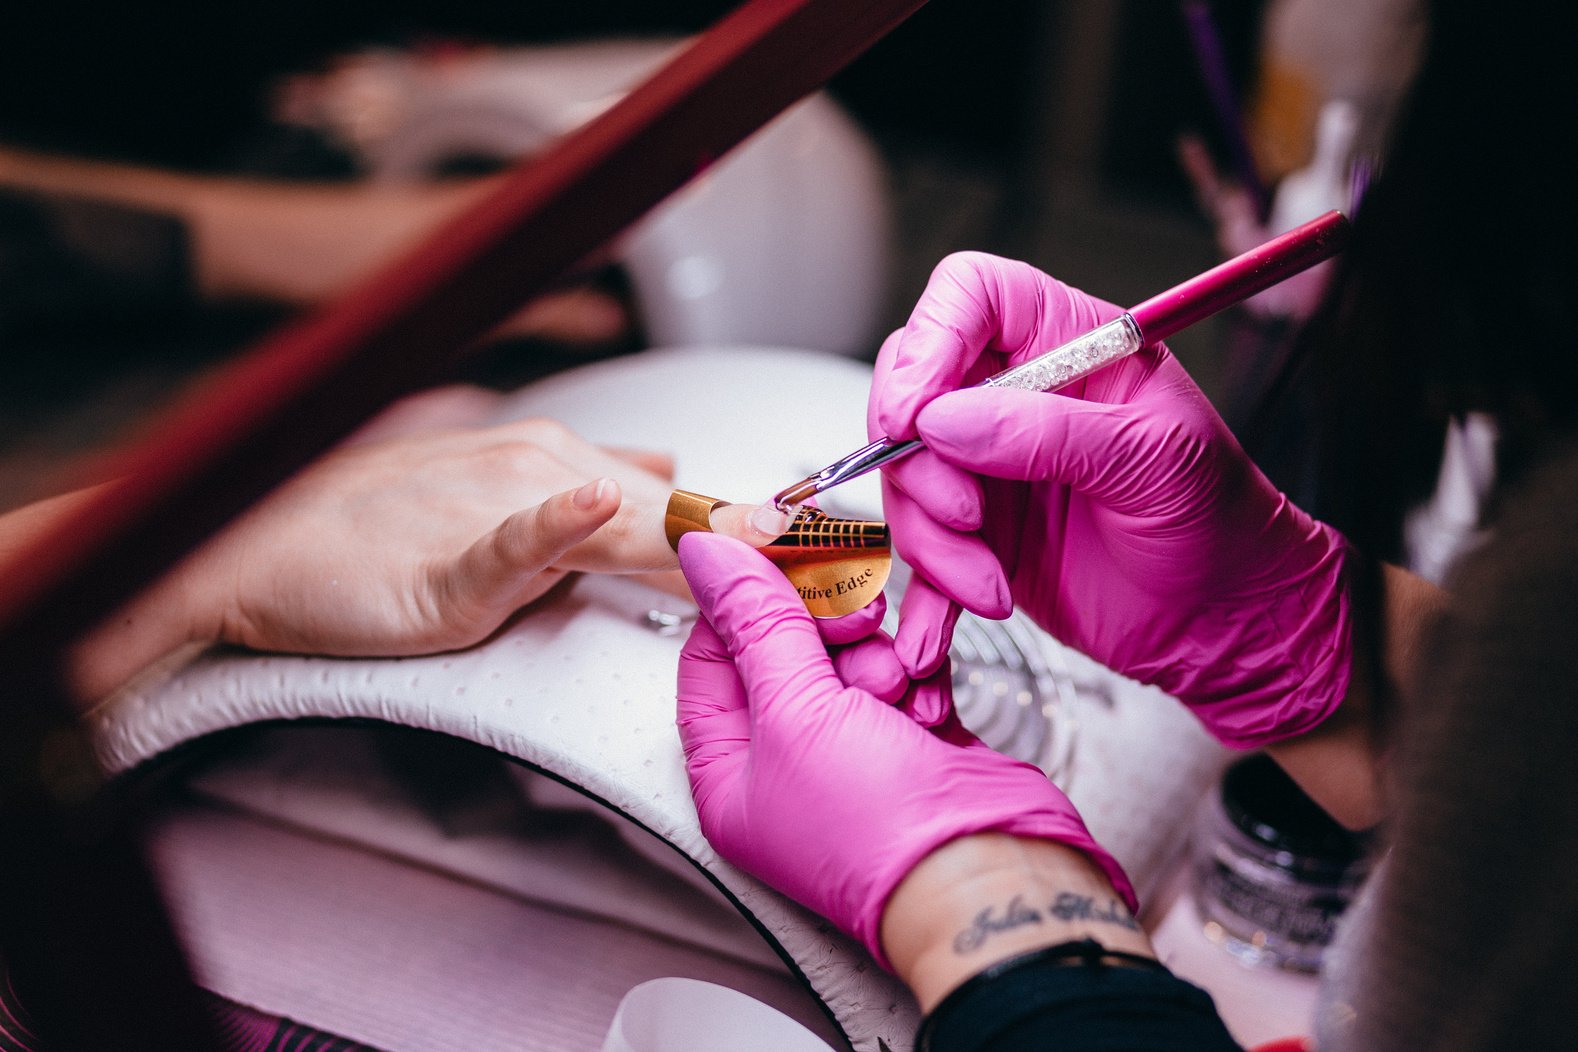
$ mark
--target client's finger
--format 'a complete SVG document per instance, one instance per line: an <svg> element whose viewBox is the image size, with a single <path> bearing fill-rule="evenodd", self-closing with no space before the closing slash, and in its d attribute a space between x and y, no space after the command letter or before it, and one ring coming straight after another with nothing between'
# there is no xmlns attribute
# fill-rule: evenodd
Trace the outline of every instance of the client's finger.
<svg viewBox="0 0 1578 1052"><path fill-rule="evenodd" d="M760 547L776 539L787 530L792 517L770 505L740 504L726 504L713 509L710 518L713 532L733 537L755 547Z"/></svg>
<svg viewBox="0 0 1578 1052"><path fill-rule="evenodd" d="M460 611L494 611L504 615L536 598L560 579L562 568L556 566L568 549L590 536L611 519L620 505L620 488L612 479L600 479L552 497L537 506L516 513L466 549L457 559L434 570L433 594Z"/></svg>
<svg viewBox="0 0 1578 1052"><path fill-rule="evenodd" d="M664 451L627 447L603 446L603 451L616 458L631 464L672 484L675 472L675 463L673 455Z"/></svg>
<svg viewBox="0 0 1578 1052"><path fill-rule="evenodd" d="M588 572L622 574L659 572L678 569L678 561L664 534L664 506L644 501L626 500L607 523L584 541L569 550L556 565L562 569Z"/></svg>
<svg viewBox="0 0 1578 1052"><path fill-rule="evenodd" d="M627 499L613 518L587 540L571 549L557 565L561 569L590 572L625 574L662 572L678 569L678 559L667 538L664 526L666 506L635 499ZM730 504L714 509L711 518L713 532L740 540L754 547L765 545L781 534L789 518L768 506Z"/></svg>

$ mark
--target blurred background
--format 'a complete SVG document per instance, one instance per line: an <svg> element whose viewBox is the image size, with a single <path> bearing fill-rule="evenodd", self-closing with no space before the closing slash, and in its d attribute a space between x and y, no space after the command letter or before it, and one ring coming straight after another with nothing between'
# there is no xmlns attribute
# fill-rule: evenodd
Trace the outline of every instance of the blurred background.
<svg viewBox="0 0 1578 1052"><path fill-rule="evenodd" d="M878 245L879 280L864 285L860 333L832 351L870 359L884 333L901 324L936 261L953 250L976 249L1024 259L1093 294L1130 305L1222 259L1221 223L1179 162L1179 136L1194 135L1217 167L1230 168L1233 149L1186 18L1190 5L1166 0L934 0L829 84L826 94L875 153L883 216L862 227ZM604 0L574 5L508 5L480 0L307 3L103 5L62 0L22 14L0 44L0 192L10 180L6 150L142 166L208 179L262 179L350 186L381 176L392 133L374 128L394 82L452 83L490 56L609 40L675 40L704 28L734 6L726 0ZM134 304L88 313L37 302L38 262L0 239L0 333L0 511L60 487L62 463L126 435L184 385L310 303L233 291L179 306ZM1385 32L1411 30L1411 5L1393 0L1325 3L1217 0L1201 5L1215 30L1221 61L1268 185L1311 161L1318 109L1340 77L1385 100L1408 68ZM504 389L589 358L636 352L655 342L640 273L616 252L577 278L591 293L493 340L457 377ZM1182 333L1169 342L1213 400L1232 400L1227 318ZM505 159L460 150L432 162L423 177L451 184L484 177ZM178 224L165 232L170 269L185 266ZM767 226L756 253L817 252L775 240ZM109 254L120 229L111 224L90 235ZM126 244L161 245L144 230ZM704 238L710 220L704 214L689 225ZM17 215L0 207L0 236ZM824 192L842 191L836 168Z"/></svg>

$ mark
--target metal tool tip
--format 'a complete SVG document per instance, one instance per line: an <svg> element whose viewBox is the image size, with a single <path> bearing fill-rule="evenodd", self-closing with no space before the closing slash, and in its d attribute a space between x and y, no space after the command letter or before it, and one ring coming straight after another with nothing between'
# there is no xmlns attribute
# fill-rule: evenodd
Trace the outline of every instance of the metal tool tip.
<svg viewBox="0 0 1578 1052"><path fill-rule="evenodd" d="M787 510L803 503L818 493L817 480L813 475L777 493L772 499L771 503L780 510Z"/></svg>

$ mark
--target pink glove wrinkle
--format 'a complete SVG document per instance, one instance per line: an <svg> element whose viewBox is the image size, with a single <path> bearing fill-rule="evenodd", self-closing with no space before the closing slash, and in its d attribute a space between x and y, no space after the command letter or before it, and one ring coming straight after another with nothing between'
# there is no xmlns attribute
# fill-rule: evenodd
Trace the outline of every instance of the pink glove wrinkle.
<svg viewBox="0 0 1578 1052"><path fill-rule="evenodd" d="M1056 394L958 387L1061 344L1118 313L1022 263L969 253L941 263L903 335L883 346L869 418L898 432L912 426L928 448L885 471L896 505L886 510L897 547L930 594L901 603L901 615L928 618L916 626L901 622L895 649L909 671L927 667L947 641L947 602L995 617L997 600L980 587L988 561L1007 578L1013 601L1053 635L1128 677L1159 686L1188 705L1219 740L1236 747L1256 747L1307 731L1333 711L1347 690L1351 647L1345 540L1292 505L1250 461L1207 400L1163 346L1146 349ZM978 477L981 530L961 531L963 489L944 489L931 469L922 487L909 463L932 457Z"/></svg>
<svg viewBox="0 0 1578 1052"><path fill-rule="evenodd" d="M702 831L720 855L826 917L859 940L888 968L878 937L883 909L900 880L929 852L958 837L987 830L1054 840L1083 850L1108 874L1118 895L1134 910L1133 889L1113 858L1095 843L1067 798L1035 767L987 749L951 718L935 731L924 728L903 712L839 678L816 626L781 574L751 548L724 536L695 533L681 539L680 562L703 613L682 652L678 674L678 725Z"/></svg>

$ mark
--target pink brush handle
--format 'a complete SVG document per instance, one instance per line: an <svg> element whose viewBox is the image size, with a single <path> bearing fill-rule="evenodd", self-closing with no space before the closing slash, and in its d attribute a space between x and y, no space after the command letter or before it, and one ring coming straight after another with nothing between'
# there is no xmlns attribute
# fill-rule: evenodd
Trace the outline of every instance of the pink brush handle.
<svg viewBox="0 0 1578 1052"><path fill-rule="evenodd" d="M1129 312L1147 345L1155 343L1337 253L1347 244L1352 226L1339 211L1330 211L1141 303Z"/></svg>

